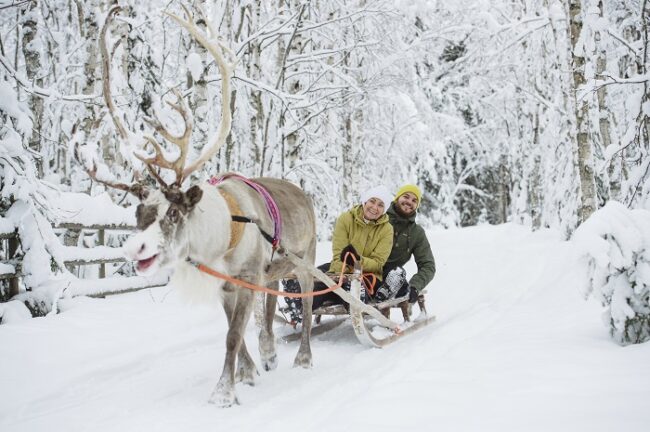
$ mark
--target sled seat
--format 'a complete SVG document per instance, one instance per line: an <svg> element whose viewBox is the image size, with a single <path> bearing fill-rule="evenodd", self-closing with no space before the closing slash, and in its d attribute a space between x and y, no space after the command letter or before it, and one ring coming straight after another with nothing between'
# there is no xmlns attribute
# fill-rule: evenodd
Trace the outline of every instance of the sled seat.
<svg viewBox="0 0 650 432"><path fill-rule="evenodd" d="M385 301L375 303L371 301L369 304L382 312L384 316L389 317L391 308L397 308L401 310L404 321L411 321L412 306L408 301L408 295L402 297L389 299ZM347 303L343 304L337 304L326 304L318 308L313 310L313 314L316 324L320 324L322 315L349 315L349 308ZM425 289L418 297L417 303L421 312L426 312L424 295L426 291ZM338 282L340 274L325 273L334 281ZM350 274L343 274L344 281L349 282L351 278L356 275ZM283 278L286 280L296 279L295 275L291 274ZM316 278L314 278L314 283L321 282Z"/></svg>

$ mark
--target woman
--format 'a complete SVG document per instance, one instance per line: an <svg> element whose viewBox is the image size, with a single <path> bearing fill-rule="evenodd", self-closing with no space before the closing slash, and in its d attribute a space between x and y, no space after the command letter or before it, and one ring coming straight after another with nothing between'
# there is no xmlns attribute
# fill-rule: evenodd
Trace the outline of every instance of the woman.
<svg viewBox="0 0 650 432"><path fill-rule="evenodd" d="M365 273L373 273L380 281L382 277L382 269L390 254L392 246L393 229L386 214L390 204L392 196L385 186L379 185L362 193L361 198L362 205L357 205L340 215L336 222L332 238L332 259L328 272L335 273L341 272L346 253L350 253L356 260L360 260L362 268ZM348 258L345 273L352 273L354 260Z"/></svg>
<svg viewBox="0 0 650 432"><path fill-rule="evenodd" d="M385 186L381 185L365 190L361 195L361 204L356 205L339 216L336 221L332 238L332 261L317 267L321 270L339 274L345 264L345 273L352 273L355 260L360 260L363 272L374 274L378 281L382 281L382 269L387 260L392 248L393 238L393 228L386 213L392 199L392 194ZM298 299L285 297L288 306L287 310L291 315L292 321L301 323L302 301ZM314 297L312 309L317 309L325 303L332 304L344 303L337 294L331 293ZM295 280L286 280L284 284L284 290L288 292L300 292L299 283ZM317 281L314 286L314 291L320 291L326 289L326 285ZM344 290L350 288L343 285Z"/></svg>
<svg viewBox="0 0 650 432"><path fill-rule="evenodd" d="M345 265L345 273L352 273L354 261L360 261L363 272L374 274L378 281L382 281L382 270L391 252L393 240L393 229L386 212L390 205L392 194L385 186L381 185L365 190L361 195L361 204L355 206L340 215L337 219L332 238L332 260L328 267L329 273L340 273ZM339 296L333 293L314 297L313 309L318 309L324 302L343 303ZM326 289L325 285L317 283L314 291Z"/></svg>

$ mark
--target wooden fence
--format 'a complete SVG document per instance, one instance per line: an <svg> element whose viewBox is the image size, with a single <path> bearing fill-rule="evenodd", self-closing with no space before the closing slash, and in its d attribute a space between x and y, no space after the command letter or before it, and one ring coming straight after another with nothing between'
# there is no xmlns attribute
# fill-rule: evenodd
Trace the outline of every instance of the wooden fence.
<svg viewBox="0 0 650 432"><path fill-rule="evenodd" d="M53 228L66 230L66 234L72 233L72 243L76 244L76 240L81 232L95 231L97 235L97 244L93 247L81 247L74 245L61 245L61 251L64 257L64 263L71 272L77 267L90 265L99 265L99 271L98 276L100 280L108 280L106 264L126 262L121 251L121 246L106 246L107 232L112 231L120 231L129 232L135 230L133 226L112 224L104 225L84 225L76 223L61 223ZM20 258L13 258L18 249L20 240L18 234L14 233L0 233L1 250L6 250L6 255L0 263L0 283L8 283L4 296L0 296L0 301L6 301L19 293L20 279L23 275L22 270L22 263ZM138 276L121 278L120 288L108 287L112 284L103 284L99 281L88 281L88 283L97 285L101 288L90 293L86 293L81 290L77 290L81 294L97 297L127 292L164 285L164 278L151 281Z"/></svg>
<svg viewBox="0 0 650 432"><path fill-rule="evenodd" d="M0 250L5 250L6 252L7 259L3 260L0 266L0 282L7 280L8 282L8 289L5 297L10 298L19 293L19 278L21 275L21 261L17 259L13 258L18 248L19 242L17 232L11 233L0 233L0 242L3 246Z"/></svg>

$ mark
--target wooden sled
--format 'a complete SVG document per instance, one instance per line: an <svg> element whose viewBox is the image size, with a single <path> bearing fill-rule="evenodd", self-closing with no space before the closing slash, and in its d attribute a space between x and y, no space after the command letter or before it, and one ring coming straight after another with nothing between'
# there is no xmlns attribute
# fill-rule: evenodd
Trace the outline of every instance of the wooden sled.
<svg viewBox="0 0 650 432"><path fill-rule="evenodd" d="M420 315L414 320L410 320L410 305L405 297L392 299L376 304L365 304L360 300L361 284L361 271L360 267L355 267L355 272L348 276L350 283L350 291L345 291L342 287L332 291L344 300L347 306L341 304L321 307L313 311L317 324L312 330L312 335L320 334L338 326L346 319L334 320L320 324L320 316L325 315L349 316L357 339L363 344L370 347L383 347L430 324L435 320L435 316L428 315L424 303L424 297L419 298ZM283 248L279 248L278 252L286 257L296 265L308 269L313 276L328 286L337 285L329 276ZM393 307L399 307L402 311L404 318L404 323L396 323L385 316L382 312ZM292 334L284 340L291 340Z"/></svg>

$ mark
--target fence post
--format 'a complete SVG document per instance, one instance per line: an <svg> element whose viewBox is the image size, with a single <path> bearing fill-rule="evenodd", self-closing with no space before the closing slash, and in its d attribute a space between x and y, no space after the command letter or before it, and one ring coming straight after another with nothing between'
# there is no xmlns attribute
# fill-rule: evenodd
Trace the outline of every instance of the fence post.
<svg viewBox="0 0 650 432"><path fill-rule="evenodd" d="M104 228L100 228L98 231L98 242L100 246L104 246L105 244L105 232ZM101 263L100 265L99 274L99 278L102 279L106 277L106 267L105 263Z"/></svg>
<svg viewBox="0 0 650 432"><path fill-rule="evenodd" d="M78 246L79 240L81 233L81 229L71 226L65 228L66 230L63 236L63 244L66 246ZM79 267L72 264L65 264L67 270L79 277Z"/></svg>

